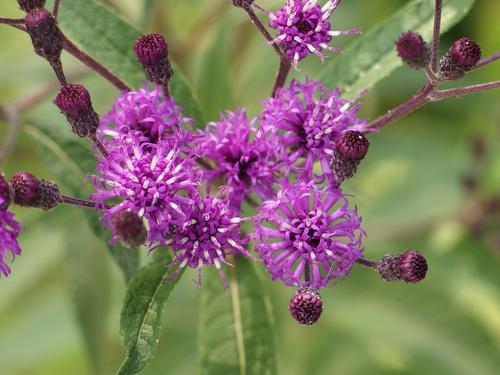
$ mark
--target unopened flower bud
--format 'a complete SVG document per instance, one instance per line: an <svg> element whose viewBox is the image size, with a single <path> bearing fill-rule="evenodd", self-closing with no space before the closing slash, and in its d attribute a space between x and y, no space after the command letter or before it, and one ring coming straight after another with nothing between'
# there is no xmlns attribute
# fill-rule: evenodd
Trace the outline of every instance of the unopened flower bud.
<svg viewBox="0 0 500 375"><path fill-rule="evenodd" d="M363 134L357 131L346 131L338 138L331 162L331 166L337 188L342 182L354 176L361 161L367 154L369 146L369 142Z"/></svg>
<svg viewBox="0 0 500 375"><path fill-rule="evenodd" d="M163 36L159 34L146 34L138 39L134 47L134 50L138 60L143 66L148 80L159 85L165 85L172 76L173 72L168 57L168 50L166 42Z"/></svg>
<svg viewBox="0 0 500 375"><path fill-rule="evenodd" d="M445 79L450 80L454 80L462 78L466 72L474 68L481 58L481 47L471 39L466 37L463 37L455 42L445 55L440 59L440 76Z"/></svg>
<svg viewBox="0 0 500 375"><path fill-rule="evenodd" d="M410 31L402 34L396 42L396 49L399 56L405 63L411 67L418 69L424 68L429 63L431 54L430 46L425 42L420 34Z"/></svg>
<svg viewBox="0 0 500 375"><path fill-rule="evenodd" d="M2 174L0 174L0 210L4 211L7 210L11 202L11 195L10 186L8 182L7 182Z"/></svg>
<svg viewBox="0 0 500 375"><path fill-rule="evenodd" d="M318 292L309 288L299 288L290 301L289 305L289 309L292 316L296 321L303 325L312 325L320 318L323 308L323 302Z"/></svg>
<svg viewBox="0 0 500 375"><path fill-rule="evenodd" d="M71 126L74 133L81 137L88 137L94 135L99 125L99 117L93 108L91 101L90 94L83 85L77 84L66 84L61 89L55 100L56 105L66 117Z"/></svg>
<svg viewBox="0 0 500 375"><path fill-rule="evenodd" d="M392 254L386 255L377 263L377 270L383 279L387 281L404 280L411 283L417 283L425 278L428 268L425 257L417 251L408 251L401 254Z"/></svg>
<svg viewBox="0 0 500 375"><path fill-rule="evenodd" d="M37 207L46 210L54 208L61 201L61 195L57 186L57 185L52 182L40 179L27 172L18 172L11 178L10 182L13 192L13 200L15 204L27 207Z"/></svg>
<svg viewBox="0 0 500 375"><path fill-rule="evenodd" d="M61 34L54 18L50 12L43 8L39 8L32 10L26 15L25 20L26 29L31 38L35 52L39 55L45 58L52 63L59 61L63 46Z"/></svg>
<svg viewBox="0 0 500 375"><path fill-rule="evenodd" d="M28 12L38 8L44 8L45 4L45 0L17 0L19 6L23 11Z"/></svg>
<svg viewBox="0 0 500 375"><path fill-rule="evenodd" d="M114 216L113 221L113 226L121 241L124 246L130 248L136 248L144 244L147 239L147 231L142 219L135 212L129 211L123 211Z"/></svg>
<svg viewBox="0 0 500 375"><path fill-rule="evenodd" d="M254 2L254 0L230 0L230 1L234 6L239 7L245 9L250 9L252 5Z"/></svg>

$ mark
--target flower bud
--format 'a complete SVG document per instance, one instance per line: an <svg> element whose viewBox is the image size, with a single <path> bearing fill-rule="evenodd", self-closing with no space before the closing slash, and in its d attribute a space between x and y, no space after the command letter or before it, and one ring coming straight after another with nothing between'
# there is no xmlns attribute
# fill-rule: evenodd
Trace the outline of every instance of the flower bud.
<svg viewBox="0 0 500 375"><path fill-rule="evenodd" d="M11 195L10 186L1 173L0 175L0 210L4 211L7 210L11 202Z"/></svg>
<svg viewBox="0 0 500 375"><path fill-rule="evenodd" d="M166 42L163 36L159 34L147 34L140 37L135 43L134 50L138 60L143 66L148 80L159 85L165 85L172 76L173 72L168 57L168 50Z"/></svg>
<svg viewBox="0 0 500 375"><path fill-rule="evenodd" d="M37 54L47 59L48 61L53 63L59 61L63 46L61 34L54 18L49 11L43 8L38 8L33 10L32 10L26 15L25 20L26 29L31 38L34 49Z"/></svg>
<svg viewBox="0 0 500 375"><path fill-rule="evenodd" d="M396 49L399 56L405 63L411 67L418 69L424 68L429 63L431 54L430 46L425 42L420 34L409 31L410 32L403 33L396 42Z"/></svg>
<svg viewBox="0 0 500 375"><path fill-rule="evenodd" d="M230 0L230 1L234 6L239 7L245 9L250 9L252 5L254 2L254 0Z"/></svg>
<svg viewBox="0 0 500 375"><path fill-rule="evenodd" d="M44 8L45 4L45 0L17 0L19 6L23 11L28 12L38 8Z"/></svg>
<svg viewBox="0 0 500 375"><path fill-rule="evenodd" d="M56 105L66 117L71 126L74 133L81 137L88 137L94 135L99 125L99 117L92 107L90 95L84 86L79 84L67 84L62 87L55 100Z"/></svg>
<svg viewBox="0 0 500 375"><path fill-rule="evenodd" d="M428 268L425 257L417 251L408 251L401 254L392 254L386 255L377 263L377 270L383 279L387 281L404 280L410 283L417 283L425 278Z"/></svg>
<svg viewBox="0 0 500 375"><path fill-rule="evenodd" d="M136 248L144 244L147 239L147 231L142 219L134 212L130 211L123 211L114 216L113 221L113 228L118 235L123 245L129 248Z"/></svg>
<svg viewBox="0 0 500 375"><path fill-rule="evenodd" d="M445 79L450 80L454 80L462 78L466 72L470 70L478 63L481 58L481 47L471 39L466 37L463 37L455 42L445 55L440 59L440 76Z"/></svg>
<svg viewBox="0 0 500 375"><path fill-rule="evenodd" d="M357 131L346 131L340 136L336 142L336 146L332 157L331 166L335 181L335 187L338 187L344 181L354 176L361 161L367 154L369 146L369 142L363 134Z"/></svg>
<svg viewBox="0 0 500 375"><path fill-rule="evenodd" d="M318 292L309 288L301 288L296 291L289 304L289 309L292 316L296 321L303 325L312 325L320 318L323 308L323 304L320 296Z"/></svg>
<svg viewBox="0 0 500 375"><path fill-rule="evenodd" d="M27 207L37 207L46 210L54 208L61 201L61 195L56 184L46 180L42 180L31 174L26 172L18 172L11 178L10 182L13 192L13 200L15 204Z"/></svg>

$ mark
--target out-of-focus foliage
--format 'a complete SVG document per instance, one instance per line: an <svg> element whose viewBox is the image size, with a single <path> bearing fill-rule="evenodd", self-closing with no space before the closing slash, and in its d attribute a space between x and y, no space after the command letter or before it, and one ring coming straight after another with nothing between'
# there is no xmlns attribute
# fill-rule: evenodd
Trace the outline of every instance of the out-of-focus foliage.
<svg viewBox="0 0 500 375"><path fill-rule="evenodd" d="M369 235L365 243L367 258L376 258L390 251L418 248L429 258L429 277L420 285L387 284L368 271L356 268L348 279L322 293L326 306L321 320L313 327L300 327L288 317L287 303L294 290L269 281L260 266L266 292L271 295L277 339L279 374L293 375L326 373L347 374L497 374L500 367L500 251L484 239L473 237L457 215L467 213L471 198L465 194L459 181L471 164L470 144L473 137L485 136L490 150L481 174L479 195L500 193L500 93L493 91L433 104L373 135L370 153L355 178L346 185L346 191L353 193ZM119 318L126 287L119 270L106 253L105 245L94 237L82 212L76 208L63 207L47 214L33 210L16 210L26 230L21 238L23 255L15 260L12 277L0 281L0 361L3 374L111 374L118 368L125 354L119 339ZM166 1L108 0L104 2L141 29L166 34L173 59L191 83L210 120L229 103L245 106L254 114L260 109L259 100L269 95L278 61L243 13L229 6L226 0L178 0ZM197 374L198 322L202 292L191 281L196 274L186 273L170 296L157 354L144 374ZM53 76L49 66L33 54L28 36L4 25L0 30L0 103L9 103L43 87ZM470 36L482 46L484 56L500 48L499 2L478 0L468 17L442 39L442 51L460 36ZM372 118L411 95L424 80L420 73L401 67L364 97L363 117ZM403 0L345 0L333 16L334 29L360 27L365 30L382 21L408 2ZM39 156L38 135L24 126L12 155L0 168L8 175L23 169L63 183L60 176L52 175ZM78 78L88 86L98 113L104 113L118 92L92 73ZM41 120L70 140L69 126L51 103L54 93L26 117ZM500 78L500 62L466 76L463 85ZM296 77L316 79L323 68L313 57L301 65ZM0 15L22 16L14 0L0 2ZM68 72L80 72L80 65L70 57L63 56ZM275 8L281 1L265 0L258 4ZM336 38L346 48L355 36ZM0 138L5 134L5 124L0 123ZM61 0L70 7L73 0ZM325 63L335 63L335 55ZM215 53L213 43L220 43Z"/></svg>

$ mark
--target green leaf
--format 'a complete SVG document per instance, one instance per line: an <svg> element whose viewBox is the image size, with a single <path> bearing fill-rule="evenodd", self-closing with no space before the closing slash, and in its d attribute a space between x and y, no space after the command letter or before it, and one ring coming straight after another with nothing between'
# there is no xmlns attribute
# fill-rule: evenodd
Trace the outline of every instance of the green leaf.
<svg viewBox="0 0 500 375"><path fill-rule="evenodd" d="M75 136L68 137L60 134L55 126L32 119L28 121L35 126L25 126L26 130L39 144L41 157L57 179L58 184L64 193L76 197L86 198L91 190L89 183L86 178L87 174L95 173L96 160L87 146ZM128 249L118 245L112 246L108 243L110 234L99 221L99 215L93 210L85 208L83 211L91 228L97 237L103 240L114 259L120 267L127 282L130 280L139 267L140 263L139 253L137 249Z"/></svg>
<svg viewBox="0 0 500 375"><path fill-rule="evenodd" d="M152 359L156 351L160 335L162 312L170 293L181 276L182 272L173 280L167 284L163 281L175 271L175 267L165 267L173 260L169 249L161 248L154 253L152 262L140 270L132 280L126 292L121 315L120 327L123 342L127 350L127 356L116 374L123 375L134 374L142 370Z"/></svg>
<svg viewBox="0 0 500 375"><path fill-rule="evenodd" d="M220 23L218 32L206 54L203 59L198 90L198 96L200 99L200 104L207 119L212 120L217 120L220 112L232 108L232 102L231 87L229 81L230 57L229 47L230 35L227 30L232 29L227 17Z"/></svg>
<svg viewBox="0 0 500 375"><path fill-rule="evenodd" d="M353 96L364 89L374 87L376 83L390 74L393 70L402 65L402 61L396 54L394 44L401 33L409 30L421 33L426 40L430 41L432 37L434 10L434 0L413 0L399 11L380 24L376 26L355 41L332 63L325 66L319 78L329 88L339 87L343 88L348 96ZM441 31L444 32L464 18L474 4L474 0L449 0L444 2Z"/></svg>
<svg viewBox="0 0 500 375"><path fill-rule="evenodd" d="M141 34L140 31L105 7L94 0L72 0L61 2L60 11L60 24L64 33L87 53L108 69L134 88L140 87L145 80L143 69L138 63L133 51L134 43ZM170 83L171 92L177 102L184 110L187 115L195 119L196 124L203 123L204 119L186 80L179 70L175 68L175 73Z"/></svg>
<svg viewBox="0 0 500 375"><path fill-rule="evenodd" d="M202 288L200 328L200 374L205 375L232 375L236 374L245 375L271 375L277 373L275 340L273 328L273 320L270 310L270 305L262 284L254 268L247 259L239 257L235 263L236 268L228 270L229 278L229 291L224 291L218 273L212 272L206 274L206 279Z"/></svg>

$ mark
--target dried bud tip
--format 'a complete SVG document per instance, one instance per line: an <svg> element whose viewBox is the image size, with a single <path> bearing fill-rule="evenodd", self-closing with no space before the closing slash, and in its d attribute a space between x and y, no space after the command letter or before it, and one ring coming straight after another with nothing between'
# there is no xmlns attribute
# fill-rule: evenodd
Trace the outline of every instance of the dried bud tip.
<svg viewBox="0 0 500 375"><path fill-rule="evenodd" d="M81 113L93 111L90 95L84 86L79 84L67 84L62 87L55 100L55 104L61 111L63 113L68 116L77 116Z"/></svg>
<svg viewBox="0 0 500 375"><path fill-rule="evenodd" d="M163 36L159 34L153 33L155 34L147 34L140 37L136 42L134 49L136 55L140 63L144 65L155 65L160 63L166 59L168 54L167 45L165 40Z"/></svg>
<svg viewBox="0 0 500 375"><path fill-rule="evenodd" d="M440 59L440 74L442 78L449 80L455 80L463 77L465 73L473 68L478 63L481 58L481 48L471 38L463 37L455 42L444 56Z"/></svg>
<svg viewBox="0 0 500 375"><path fill-rule="evenodd" d="M143 65L147 79L154 83L165 87L173 74L173 71L168 58L168 49L165 39L159 34L146 34L138 39L134 47L135 52L139 62Z"/></svg>
<svg viewBox="0 0 500 375"><path fill-rule="evenodd" d="M19 6L23 11L28 12L38 8L43 8L45 5L45 0L17 0Z"/></svg>
<svg viewBox="0 0 500 375"><path fill-rule="evenodd" d="M417 251L408 251L402 254L392 254L386 255L377 263L377 270L383 279L387 281L404 280L411 283L417 283L425 278L428 267L425 257Z"/></svg>
<svg viewBox="0 0 500 375"><path fill-rule="evenodd" d="M99 125L99 117L92 107L91 98L89 93L84 86L77 84L67 84L62 87L55 100L56 105L66 117L71 126L74 133L81 137L89 137L95 135L96 132Z"/></svg>
<svg viewBox="0 0 500 375"><path fill-rule="evenodd" d="M2 174L0 174L0 210L7 210L11 202L11 195L10 186L8 182L7 182Z"/></svg>
<svg viewBox="0 0 500 375"><path fill-rule="evenodd" d="M39 192L40 180L33 175L27 172L18 172L13 176L11 177L10 181L13 191L13 200L15 204L22 206L30 207L35 206Z"/></svg>
<svg viewBox="0 0 500 375"><path fill-rule="evenodd" d="M396 49L398 54L403 61L411 67L418 69L424 68L429 62L431 53L429 45L425 42L420 34L409 31L410 32L403 33L396 42Z"/></svg>
<svg viewBox="0 0 500 375"><path fill-rule="evenodd" d="M59 60L62 49L62 39L61 34L54 18L50 12L43 8L38 8L31 11L26 15L25 20L26 29L31 38L36 53L51 62L55 62Z"/></svg>
<svg viewBox="0 0 500 375"><path fill-rule="evenodd" d="M142 219L135 213L130 211L123 211L114 216L113 221L113 226L121 241L124 246L130 248L136 248L144 244L147 238L147 231Z"/></svg>
<svg viewBox="0 0 500 375"><path fill-rule="evenodd" d="M424 279L428 270L428 266L425 257L420 253L416 251L407 251L401 255L399 265L401 276L406 282L412 283L416 283Z"/></svg>
<svg viewBox="0 0 500 375"><path fill-rule="evenodd" d="M342 158L352 160L360 160L364 158L368 151L369 146L369 142L365 136L361 132L355 131L345 131L336 142L336 148Z"/></svg>
<svg viewBox="0 0 500 375"><path fill-rule="evenodd" d="M46 210L54 208L61 200L61 195L57 185L49 181L39 179L31 174L26 172L18 172L11 178L10 182L13 192L13 202L19 205L29 207L37 207Z"/></svg>
<svg viewBox="0 0 500 375"><path fill-rule="evenodd" d="M309 288L299 288L290 301L289 305L289 309L292 316L297 322L303 325L312 325L320 318L323 308L323 304L320 296L318 292Z"/></svg>
<svg viewBox="0 0 500 375"><path fill-rule="evenodd" d="M234 6L239 7L245 9L250 9L254 2L254 0L230 0L230 1Z"/></svg>

